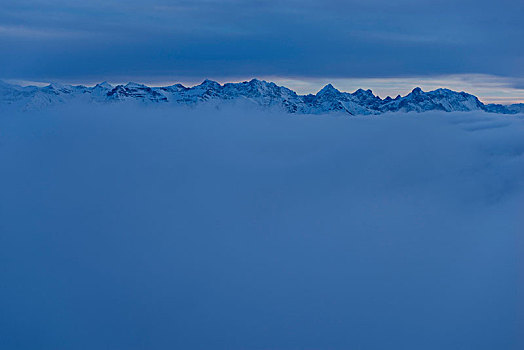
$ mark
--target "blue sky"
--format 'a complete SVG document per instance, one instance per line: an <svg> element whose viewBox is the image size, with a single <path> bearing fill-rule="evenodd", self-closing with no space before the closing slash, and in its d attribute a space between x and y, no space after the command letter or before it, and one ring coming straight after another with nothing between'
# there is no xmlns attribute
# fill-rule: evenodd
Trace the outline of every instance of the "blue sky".
<svg viewBox="0 0 524 350"><path fill-rule="evenodd" d="M163 0L143 1L131 0L125 1L1 0L0 20L0 78L13 80L91 83L106 80L117 82L131 80L155 83L185 82L195 83L209 77L221 81L232 81L266 76L273 80L291 82L292 87L307 86L313 91L326 81L338 80L342 86L354 86L358 82L378 90L389 88L392 94L406 90L405 85L422 81L458 89L462 87L457 81L475 81L482 85L495 83L500 89L489 94L488 99L524 101L524 47L521 43L524 36L524 1L406 1L371 0L367 1L245 1L231 0L169 1ZM377 79L385 80L385 85L379 85Z"/></svg>

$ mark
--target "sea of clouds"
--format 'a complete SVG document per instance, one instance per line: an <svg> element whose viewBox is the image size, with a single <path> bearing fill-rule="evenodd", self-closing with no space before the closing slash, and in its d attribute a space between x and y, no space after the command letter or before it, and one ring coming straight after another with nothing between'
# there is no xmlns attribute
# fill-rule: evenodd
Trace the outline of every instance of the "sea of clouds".
<svg viewBox="0 0 524 350"><path fill-rule="evenodd" d="M0 111L0 347L4 349L506 349L524 349L524 117L474 113L387 114L382 116L294 115L229 106L224 108L175 108L129 106L65 106L30 112Z"/></svg>

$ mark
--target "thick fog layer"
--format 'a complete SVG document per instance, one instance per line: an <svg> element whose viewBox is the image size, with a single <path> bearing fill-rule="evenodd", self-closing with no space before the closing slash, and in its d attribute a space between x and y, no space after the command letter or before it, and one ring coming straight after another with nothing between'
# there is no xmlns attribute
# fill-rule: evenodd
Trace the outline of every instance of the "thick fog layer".
<svg viewBox="0 0 524 350"><path fill-rule="evenodd" d="M524 349L524 260L524 119L520 116L466 113L387 114L379 117L299 116L239 109L169 109L122 106L64 107L42 112L0 112L0 348L5 349L265 349Z"/></svg>

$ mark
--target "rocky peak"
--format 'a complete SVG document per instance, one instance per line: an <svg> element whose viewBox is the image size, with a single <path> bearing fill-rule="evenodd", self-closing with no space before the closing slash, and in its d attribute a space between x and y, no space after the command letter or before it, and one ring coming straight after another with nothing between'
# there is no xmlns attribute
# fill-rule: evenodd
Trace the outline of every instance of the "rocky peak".
<svg viewBox="0 0 524 350"><path fill-rule="evenodd" d="M104 82L96 84L94 87L94 88L101 89L111 90L114 87L106 81L104 81Z"/></svg>
<svg viewBox="0 0 524 350"><path fill-rule="evenodd" d="M315 95L297 95L294 91L271 82L255 79L246 82L220 84L207 78L201 84L189 88L179 84L166 87L153 87L131 82L125 85L112 86L105 81L92 87L51 84L45 87L28 86L24 87L0 82L0 103L17 104L24 106L38 106L38 108L82 98L83 101L105 102L136 101L143 103L153 103L164 102L174 104L221 103L221 101L247 100L262 107L279 107L291 113L306 113L319 114L337 111L353 114L377 114L387 112L410 111L421 112L434 110L449 111L462 111L483 110L487 112L513 114L524 112L523 105L485 105L474 96L465 92L457 92L447 89L441 89L425 92L418 86L406 96L388 97L384 99L374 95L371 90L358 89L353 93L341 92L331 84L327 84Z"/></svg>
<svg viewBox="0 0 524 350"><path fill-rule="evenodd" d="M205 89L212 90L216 90L221 88L221 85L217 82L212 80L206 79L197 87L199 87Z"/></svg>

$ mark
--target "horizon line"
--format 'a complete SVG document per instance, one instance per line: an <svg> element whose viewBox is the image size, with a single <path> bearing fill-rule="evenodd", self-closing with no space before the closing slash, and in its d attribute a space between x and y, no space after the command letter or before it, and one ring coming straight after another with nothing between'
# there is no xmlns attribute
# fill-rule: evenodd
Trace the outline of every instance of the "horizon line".
<svg viewBox="0 0 524 350"><path fill-rule="evenodd" d="M429 92L441 89L467 93L477 97L482 103L507 105L524 103L524 90L510 85L501 83L479 84L477 88L469 89L453 87L453 82L446 84L446 79L429 78L425 77L377 78L331 78L301 78L303 79L276 77L254 77L241 79L235 78L229 80L212 78L180 80L136 79L129 80L117 79L110 79L95 83L93 79L85 80L83 84L76 80L72 79L67 82L60 79L50 79L45 81L21 79L0 79L7 84L23 87L33 86L42 87L53 85L94 87L99 84L107 83L114 87L121 85L123 86L132 83L158 88L171 86L179 84L187 88L193 88L202 84L207 81L217 83L221 86L228 84L244 83L256 80L274 84L291 90L298 95L315 95L327 86L331 85L337 90L343 93L353 93L359 90L370 91L376 96L382 99L389 97L394 99L398 96L404 97L418 88L425 92ZM363 83L368 82L367 88L356 87L359 82ZM482 90L482 94L471 90ZM462 74L449 77L462 77ZM338 88L334 86L348 86ZM468 81L462 78L463 83ZM474 76L484 76L482 75L470 75ZM420 80L416 84L415 80ZM370 85L374 85L373 89Z"/></svg>

